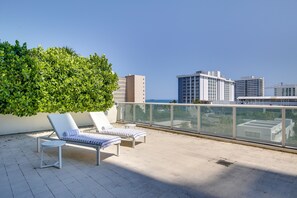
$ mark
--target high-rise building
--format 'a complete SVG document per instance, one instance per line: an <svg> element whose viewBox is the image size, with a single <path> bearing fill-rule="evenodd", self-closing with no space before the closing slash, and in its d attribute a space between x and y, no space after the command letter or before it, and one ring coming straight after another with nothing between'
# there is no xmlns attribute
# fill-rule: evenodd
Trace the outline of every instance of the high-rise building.
<svg viewBox="0 0 297 198"><path fill-rule="evenodd" d="M132 102L141 103L145 103L145 76L137 75L130 75L126 76L126 102Z"/></svg>
<svg viewBox="0 0 297 198"><path fill-rule="evenodd" d="M113 93L115 103L116 102L129 102L144 103L145 101L145 78L144 76L136 75L130 75L123 77L119 77L118 86L119 84L119 89L117 90Z"/></svg>
<svg viewBox="0 0 297 198"><path fill-rule="evenodd" d="M239 80L235 80L235 99L236 101L238 97L253 96L264 96L264 79L263 77L261 78L253 76L248 76L250 77L243 77Z"/></svg>
<svg viewBox="0 0 297 198"><path fill-rule="evenodd" d="M116 102L126 102L126 78L124 77L119 77L118 79L118 83L119 89L117 89L113 94L115 103Z"/></svg>
<svg viewBox="0 0 297 198"><path fill-rule="evenodd" d="M282 83L279 85L274 86L274 96L297 96L297 84L284 84Z"/></svg>
<svg viewBox="0 0 297 198"><path fill-rule="evenodd" d="M188 75L181 75L177 76L178 80L178 103L192 103L196 100L205 101L234 101L234 83L231 79L227 79L222 76L221 75L220 71L211 71L205 72L201 71L197 71L196 73Z"/></svg>

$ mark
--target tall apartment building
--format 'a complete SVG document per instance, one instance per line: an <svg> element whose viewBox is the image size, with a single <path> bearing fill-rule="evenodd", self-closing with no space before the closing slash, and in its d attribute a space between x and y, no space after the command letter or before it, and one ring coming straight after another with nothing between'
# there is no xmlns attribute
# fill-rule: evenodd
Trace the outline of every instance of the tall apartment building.
<svg viewBox="0 0 297 198"><path fill-rule="evenodd" d="M181 75L177 76L178 80L178 103L193 103L197 99L203 101L234 101L234 83L231 79L227 79L222 76L221 75L220 71L215 71L209 72L197 71L196 73L188 75Z"/></svg>
<svg viewBox="0 0 297 198"><path fill-rule="evenodd" d="M144 76L136 75L130 75L123 77L119 77L118 86L119 84L119 89L117 90L113 93L115 103L116 102L129 102L144 103L145 101L145 78Z"/></svg>
<svg viewBox="0 0 297 198"><path fill-rule="evenodd" d="M115 91L114 91L113 95L114 97L114 101L117 102L126 102L126 78L124 77L119 77L118 81L119 89Z"/></svg>
<svg viewBox="0 0 297 198"><path fill-rule="evenodd" d="M282 83L279 85L274 86L274 96L297 96L297 84L284 84Z"/></svg>
<svg viewBox="0 0 297 198"><path fill-rule="evenodd" d="M235 99L236 101L238 97L253 96L264 96L264 78L259 78L254 76L251 76L247 77L243 77L239 80L235 80Z"/></svg>
<svg viewBox="0 0 297 198"><path fill-rule="evenodd" d="M145 76L137 75L128 75L130 76L126 76L126 102L132 102L141 103L145 103Z"/></svg>

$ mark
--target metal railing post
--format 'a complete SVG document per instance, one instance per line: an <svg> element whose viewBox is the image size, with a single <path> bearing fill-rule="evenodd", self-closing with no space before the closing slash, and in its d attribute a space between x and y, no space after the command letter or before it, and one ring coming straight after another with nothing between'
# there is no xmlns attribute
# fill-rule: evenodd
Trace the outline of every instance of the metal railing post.
<svg viewBox="0 0 297 198"><path fill-rule="evenodd" d="M118 120L121 122L123 122L123 115L122 104L119 104L117 109L118 115Z"/></svg>
<svg viewBox="0 0 297 198"><path fill-rule="evenodd" d="M173 110L173 106L174 105L170 104L170 124L171 122L170 128L173 129L173 120L174 114L173 116L174 112Z"/></svg>
<svg viewBox="0 0 297 198"><path fill-rule="evenodd" d="M197 132L200 133L201 125L201 107L200 106L196 106L198 107L197 110Z"/></svg>
<svg viewBox="0 0 297 198"><path fill-rule="evenodd" d="M124 120L124 110L122 104L120 107L120 119L122 123Z"/></svg>
<svg viewBox="0 0 297 198"><path fill-rule="evenodd" d="M150 113L149 114L150 118L148 119L150 119L149 124L150 122L150 126L152 126L152 122L153 114L152 116L153 112L153 106L154 105L150 104Z"/></svg>
<svg viewBox="0 0 297 198"><path fill-rule="evenodd" d="M286 114L285 116L286 112L286 109L284 108L281 109L282 117L282 147L285 147L286 143L286 122L285 118L286 120Z"/></svg>
<svg viewBox="0 0 297 198"><path fill-rule="evenodd" d="M236 139L237 135L237 131L235 130L237 130L236 125L236 107L232 107L233 119L233 128L232 132L233 136L233 139Z"/></svg>

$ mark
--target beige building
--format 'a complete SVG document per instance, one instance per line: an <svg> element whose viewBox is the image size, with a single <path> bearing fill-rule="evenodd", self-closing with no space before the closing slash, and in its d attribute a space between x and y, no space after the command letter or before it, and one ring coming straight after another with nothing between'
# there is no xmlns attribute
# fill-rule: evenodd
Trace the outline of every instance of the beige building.
<svg viewBox="0 0 297 198"><path fill-rule="evenodd" d="M125 77L119 77L119 89L113 93L114 97L115 102L129 102L144 103L145 101L145 76L137 75L129 75Z"/></svg>
<svg viewBox="0 0 297 198"><path fill-rule="evenodd" d="M128 75L130 76L126 76L126 102L130 102L143 103L145 102L145 77L140 75Z"/></svg>

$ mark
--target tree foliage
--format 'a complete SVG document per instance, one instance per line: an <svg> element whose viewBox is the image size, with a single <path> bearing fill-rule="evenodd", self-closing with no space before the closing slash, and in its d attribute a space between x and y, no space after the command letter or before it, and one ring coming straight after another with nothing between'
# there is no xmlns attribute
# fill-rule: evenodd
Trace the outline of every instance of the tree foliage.
<svg viewBox="0 0 297 198"><path fill-rule="evenodd" d="M20 116L24 116L33 115L39 112L74 112L97 111L104 111L113 105L113 97L112 92L116 90L118 78L116 74L112 72L112 66L108 61L104 55L100 57L96 54L85 57L79 56L75 51L68 47L57 48L56 47L45 50L40 47L28 50L25 43L22 47L17 41L14 47L7 42L0 45L1 64L0 73L1 71L0 88L0 113L5 114L12 114Z"/></svg>
<svg viewBox="0 0 297 198"><path fill-rule="evenodd" d="M5 114L11 114L21 116L26 116L35 114L38 110L38 101L40 97L40 83L40 76L38 72L38 66L36 61L31 56L26 44L20 45L17 40L13 46L7 42L0 43L0 113Z"/></svg>

